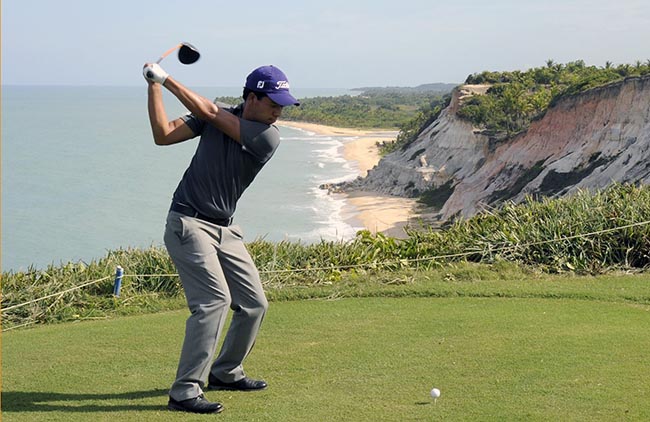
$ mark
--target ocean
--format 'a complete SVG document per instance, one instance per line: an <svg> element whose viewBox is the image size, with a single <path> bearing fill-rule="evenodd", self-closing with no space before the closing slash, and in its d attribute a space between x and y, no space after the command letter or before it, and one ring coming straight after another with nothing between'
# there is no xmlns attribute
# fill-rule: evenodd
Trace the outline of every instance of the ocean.
<svg viewBox="0 0 650 422"><path fill-rule="evenodd" d="M146 87L2 86L2 271L23 271L31 268L42 269L51 264L94 260L104 257L109 250L131 247L144 248L161 245L165 219L172 195L196 148L198 138L178 145L161 147L153 143L146 110ZM342 157L342 147L347 138L318 135L298 129L280 127L282 142L276 153L241 198L235 216L235 223L243 227L246 242L254 240L316 242L322 240L346 240L352 238L358 229L349 223L344 200L318 188L322 183L348 180L357 176L358 170ZM208 98L241 95L240 88L193 88ZM346 89L306 89L293 94L300 98L348 94ZM181 104L165 91L165 102L169 119L187 113Z"/></svg>

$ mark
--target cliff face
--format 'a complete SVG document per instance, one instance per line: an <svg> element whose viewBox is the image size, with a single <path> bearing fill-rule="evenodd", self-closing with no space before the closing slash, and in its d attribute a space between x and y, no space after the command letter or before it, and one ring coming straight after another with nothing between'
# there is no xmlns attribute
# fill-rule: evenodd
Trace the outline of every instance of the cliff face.
<svg viewBox="0 0 650 422"><path fill-rule="evenodd" d="M491 139L477 130L469 123L457 118L455 113L464 96L485 92L486 86L462 86L453 91L450 106L404 150L398 150L384 157L367 176L352 183L352 187L400 196L412 197L424 194L438 205L440 219L444 221L456 216L468 217L503 200L521 201L526 194L561 196L579 189L591 189L602 188L615 181L629 183L650 183L650 77L634 77L561 100L540 119L533 122L527 131L507 141Z"/></svg>

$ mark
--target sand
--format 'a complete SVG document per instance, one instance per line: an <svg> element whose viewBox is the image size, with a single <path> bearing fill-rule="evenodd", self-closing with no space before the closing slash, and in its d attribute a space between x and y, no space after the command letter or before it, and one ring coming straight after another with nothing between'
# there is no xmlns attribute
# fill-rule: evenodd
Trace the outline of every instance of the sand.
<svg viewBox="0 0 650 422"><path fill-rule="evenodd" d="M373 192L359 192L333 193L331 194L344 196L348 205L346 209L346 218L354 226L361 225L373 233L381 232L396 237L404 237L403 227L416 217L416 199L405 198L383 195ZM302 129L320 135L338 136L351 138L344 145L343 155L345 159L356 164L360 176L365 176L380 160L377 143L394 140L397 135L397 131L355 129L334 127L310 123L281 121L278 125Z"/></svg>

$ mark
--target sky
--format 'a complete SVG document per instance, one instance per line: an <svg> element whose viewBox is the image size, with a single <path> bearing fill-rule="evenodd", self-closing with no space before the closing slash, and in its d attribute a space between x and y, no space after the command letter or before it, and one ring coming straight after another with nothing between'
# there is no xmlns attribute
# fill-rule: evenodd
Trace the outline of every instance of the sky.
<svg viewBox="0 0 650 422"><path fill-rule="evenodd" d="M292 86L315 88L349 88L373 86L414 86L434 82L462 83L468 75L486 70L499 71L524 70L545 65L549 59L559 64L582 59L587 65L626 64L650 60L650 1L646 0L398 0L330 0L326 1L286 0L267 1L171 0L146 1L130 0L93 1L85 0L4 0L1 4L1 80L3 85L72 85L133 86L144 84L141 73L143 63L155 61L163 52L183 41L192 43L201 53L201 59L191 66L181 65L173 54L160 63L171 75L188 86L242 87L246 74L259 65L273 64L285 71Z"/></svg>

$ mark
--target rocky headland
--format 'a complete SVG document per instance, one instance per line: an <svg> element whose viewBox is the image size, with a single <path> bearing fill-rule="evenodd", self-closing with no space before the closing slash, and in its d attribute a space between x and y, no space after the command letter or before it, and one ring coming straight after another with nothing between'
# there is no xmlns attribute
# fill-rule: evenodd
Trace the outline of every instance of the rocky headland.
<svg viewBox="0 0 650 422"><path fill-rule="evenodd" d="M359 190L410 198L425 196L434 209L434 218L442 222L458 217L468 217L508 199L519 203L526 195L541 196L562 196L580 189L600 189L614 182L629 183L650 183L650 77L633 77L560 99L524 131L510 138L488 133L457 117L456 113L462 102L474 95L483 95L490 85L462 85L453 90L450 105L406 147L386 155L366 176L333 188L349 191Z"/></svg>

